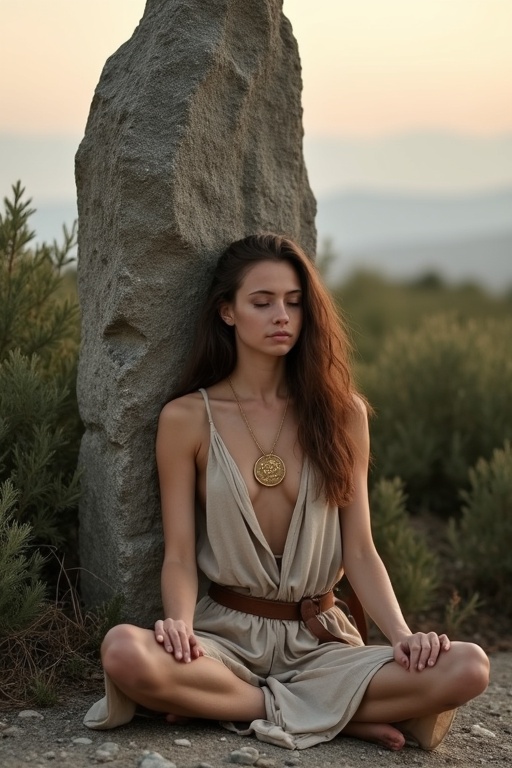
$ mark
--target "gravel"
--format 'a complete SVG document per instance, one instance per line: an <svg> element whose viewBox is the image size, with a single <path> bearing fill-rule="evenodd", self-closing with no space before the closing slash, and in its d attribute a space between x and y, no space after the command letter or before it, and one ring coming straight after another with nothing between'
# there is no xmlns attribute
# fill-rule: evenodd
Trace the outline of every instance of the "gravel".
<svg viewBox="0 0 512 768"><path fill-rule="evenodd" d="M226 768L229 764L252 765L262 768L297 766L301 768L354 768L365 765L369 768L392 768L396 766L439 768L462 768L485 765L509 768L512 764L512 652L491 655L491 682L487 692L469 705L460 709L450 735L436 751L430 753L408 746L395 754L375 745L344 737L303 751L293 752L228 733L215 723L197 721L189 725L170 725L161 719L137 718L125 727L110 731L91 731L82 726L82 718L87 708L98 698L98 694L76 694L55 708L35 710L12 710L0 712L0 768L52 767L88 768L104 764L119 768Z"/></svg>

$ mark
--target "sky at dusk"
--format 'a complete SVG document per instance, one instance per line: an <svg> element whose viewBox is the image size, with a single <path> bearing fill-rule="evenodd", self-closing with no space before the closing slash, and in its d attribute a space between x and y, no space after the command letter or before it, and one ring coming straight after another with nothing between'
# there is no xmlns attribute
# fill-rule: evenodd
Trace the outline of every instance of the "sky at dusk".
<svg viewBox="0 0 512 768"><path fill-rule="evenodd" d="M303 66L305 122L306 132L315 135L370 135L429 128L488 135L512 130L512 3L503 0L326 0L284 0L284 11L291 21L299 44ZM145 0L1 0L2 44L0 52L1 132L80 135L85 124L91 96L106 57L131 35L144 10Z"/></svg>
<svg viewBox="0 0 512 768"><path fill-rule="evenodd" d="M507 0L285 0L283 9L292 22L302 60L304 87L303 99L306 140L342 137L365 141L414 132L445 132L474 137L491 138L512 133L512 3ZM0 0L2 43L0 47L0 136L13 138L12 148L24 137L47 137L69 149L83 134L92 95L106 58L130 37L143 12L145 0Z"/></svg>

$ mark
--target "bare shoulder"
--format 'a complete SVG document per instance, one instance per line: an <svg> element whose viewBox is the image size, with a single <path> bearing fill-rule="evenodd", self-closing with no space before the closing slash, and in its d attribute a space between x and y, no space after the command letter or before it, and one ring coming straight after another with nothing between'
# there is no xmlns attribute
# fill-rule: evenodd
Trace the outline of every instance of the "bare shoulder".
<svg viewBox="0 0 512 768"><path fill-rule="evenodd" d="M170 401L163 407L159 417L159 421L165 424L169 422L172 423L178 423L202 416L204 412L204 401L202 395L198 392L194 392L177 398Z"/></svg>
<svg viewBox="0 0 512 768"><path fill-rule="evenodd" d="M355 392L352 397L353 407L349 419L350 428L357 430L362 429L366 430L368 427L368 406L364 398Z"/></svg>
<svg viewBox="0 0 512 768"><path fill-rule="evenodd" d="M200 442L205 423L205 408L202 395L198 392L194 392L170 401L163 408L160 414L158 424L158 439L176 436L183 442Z"/></svg>

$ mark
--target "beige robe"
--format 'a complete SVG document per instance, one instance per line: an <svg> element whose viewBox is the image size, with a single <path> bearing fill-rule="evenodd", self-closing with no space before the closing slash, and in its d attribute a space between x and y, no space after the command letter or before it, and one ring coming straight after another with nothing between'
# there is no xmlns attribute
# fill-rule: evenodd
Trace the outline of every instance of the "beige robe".
<svg viewBox="0 0 512 768"><path fill-rule="evenodd" d="M358 632L339 608L335 606L320 616L321 623L332 633L347 643L321 643L302 622L265 619L222 607L206 596L197 604L194 629L208 655L221 661L237 675L251 684L261 686L264 693L267 719L252 722L246 732L254 732L258 738L290 748L304 748L332 739L352 718L373 675L384 664L392 660L394 651L388 646L364 646ZM214 425L205 391L201 389L211 425L206 487L206 512L198 512L197 527L198 534L197 555L199 567L210 580L249 595L273 600L298 601L303 597L321 594L334 587L343 574L341 534L338 511L318 495L309 462L304 460L299 490L284 549L280 568L259 526L244 479Z"/></svg>

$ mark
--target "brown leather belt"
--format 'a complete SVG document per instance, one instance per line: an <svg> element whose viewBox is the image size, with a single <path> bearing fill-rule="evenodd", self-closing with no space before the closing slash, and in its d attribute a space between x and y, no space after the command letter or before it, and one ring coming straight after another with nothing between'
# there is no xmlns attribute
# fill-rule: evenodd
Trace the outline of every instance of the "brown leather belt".
<svg viewBox="0 0 512 768"><path fill-rule="evenodd" d="M302 620L301 605L307 601L313 601L318 608L318 613L326 611L335 605L335 598L332 590L322 595L304 599L298 602L289 602L259 598L239 593L231 589L212 582L208 592L209 596L216 602L225 607L265 618L283 620Z"/></svg>
<svg viewBox="0 0 512 768"><path fill-rule="evenodd" d="M304 598L298 602L290 602L264 599L242 594L213 582L208 591L210 598L224 607L265 618L282 620L303 621L314 635L322 642L347 642L335 636L324 627L317 617L321 613L336 605L336 599L332 590L322 595Z"/></svg>

